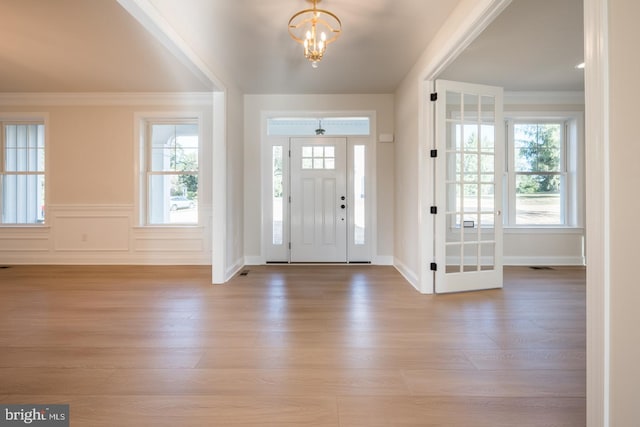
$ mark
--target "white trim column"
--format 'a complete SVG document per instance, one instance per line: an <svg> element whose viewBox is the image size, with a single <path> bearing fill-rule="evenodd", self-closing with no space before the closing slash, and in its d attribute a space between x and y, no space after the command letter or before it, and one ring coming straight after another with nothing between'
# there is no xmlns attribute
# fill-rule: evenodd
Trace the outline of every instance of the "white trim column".
<svg viewBox="0 0 640 427"><path fill-rule="evenodd" d="M609 379L610 375L610 264L609 231L610 227L609 206L609 86L608 31L608 0L584 0L585 68L586 178L586 214L587 305L587 427L608 427L610 423L609 403L610 395Z"/></svg>

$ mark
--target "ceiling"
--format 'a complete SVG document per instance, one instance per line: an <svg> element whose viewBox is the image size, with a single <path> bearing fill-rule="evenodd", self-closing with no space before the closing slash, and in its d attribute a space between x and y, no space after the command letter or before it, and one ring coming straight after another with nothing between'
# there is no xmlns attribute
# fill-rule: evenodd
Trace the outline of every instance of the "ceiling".
<svg viewBox="0 0 640 427"><path fill-rule="evenodd" d="M313 69L302 54L302 47L289 38L286 25L290 15L309 5L302 0L148 0L197 56L222 79L232 79L244 93L392 93L460 0L323 0L319 6L335 12L343 22L343 34L328 50L318 69ZM192 73L191 68L184 65L115 0L0 0L0 92L152 92L209 91L213 86ZM572 67L582 60L582 0L515 0L506 10L444 73L445 78L499 85L511 90L580 90L583 84L582 75Z"/></svg>
<svg viewBox="0 0 640 427"><path fill-rule="evenodd" d="M125 10L114 0L0 0L0 92L155 92L204 91L210 88L190 72Z"/></svg>
<svg viewBox="0 0 640 427"><path fill-rule="evenodd" d="M584 91L584 71L574 67L584 61L583 36L583 0L514 0L491 24L440 76L445 79L500 86L512 91Z"/></svg>

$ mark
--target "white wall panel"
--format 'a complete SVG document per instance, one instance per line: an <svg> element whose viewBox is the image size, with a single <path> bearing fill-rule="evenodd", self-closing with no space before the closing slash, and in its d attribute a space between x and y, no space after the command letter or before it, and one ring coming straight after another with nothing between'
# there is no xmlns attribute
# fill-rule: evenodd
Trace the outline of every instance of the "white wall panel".
<svg viewBox="0 0 640 427"><path fill-rule="evenodd" d="M55 218L54 251L129 251L129 240L130 218L126 216L86 216L75 215L71 216L59 216Z"/></svg>

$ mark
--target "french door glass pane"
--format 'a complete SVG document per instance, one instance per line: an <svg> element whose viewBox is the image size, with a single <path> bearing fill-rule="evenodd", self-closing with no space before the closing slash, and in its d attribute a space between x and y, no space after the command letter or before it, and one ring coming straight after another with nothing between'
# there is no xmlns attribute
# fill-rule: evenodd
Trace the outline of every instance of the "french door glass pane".
<svg viewBox="0 0 640 427"><path fill-rule="evenodd" d="M446 206L447 222L446 244L447 250L447 273L460 273L478 271L492 267L494 254L484 254L494 248L495 204L495 172L496 168L494 110L495 102L493 97L480 97L475 94L448 92L446 97L447 101L447 143L445 168L447 202Z"/></svg>
<svg viewBox="0 0 640 427"><path fill-rule="evenodd" d="M495 243L489 243L485 244L482 244L480 249L481 259L481 270L486 271L495 269Z"/></svg>

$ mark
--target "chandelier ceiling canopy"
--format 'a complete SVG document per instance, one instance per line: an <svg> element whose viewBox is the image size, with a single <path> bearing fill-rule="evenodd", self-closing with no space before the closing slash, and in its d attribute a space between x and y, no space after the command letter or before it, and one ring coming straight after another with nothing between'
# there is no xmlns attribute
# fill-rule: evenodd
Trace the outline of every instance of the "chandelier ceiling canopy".
<svg viewBox="0 0 640 427"><path fill-rule="evenodd" d="M288 30L291 37L297 42L304 46L304 56L311 62L313 67L317 68L319 62L323 57L326 51L327 45L338 39L342 31L342 24L339 18L332 12L322 9L317 9L317 3L322 0L308 0L313 4L312 8L299 11L290 18L288 25Z"/></svg>

